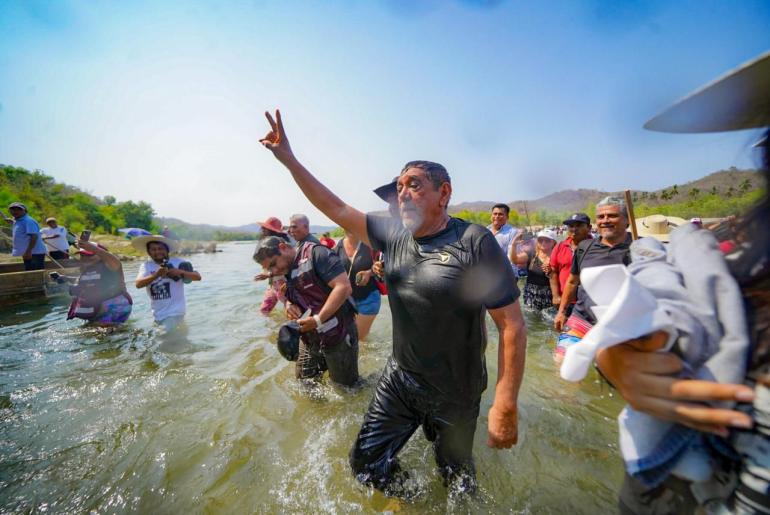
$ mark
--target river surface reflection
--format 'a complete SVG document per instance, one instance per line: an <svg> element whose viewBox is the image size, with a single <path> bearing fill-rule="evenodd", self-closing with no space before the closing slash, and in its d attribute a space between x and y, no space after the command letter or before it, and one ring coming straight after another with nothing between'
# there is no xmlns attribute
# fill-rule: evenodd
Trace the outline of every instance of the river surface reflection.
<svg viewBox="0 0 770 515"><path fill-rule="evenodd" d="M486 447L486 413L490 405L496 373L497 338L491 319L487 319L491 336L487 356L490 384L483 398L474 449L481 493L474 499L450 499L436 471L430 446L419 430L402 452L402 463L422 493L411 503L398 503L358 484L348 471L347 456L377 379L391 349L390 313L386 301L361 352L360 370L366 379L364 387L352 393L325 386L311 392L301 389L293 377L293 366L280 357L273 342L283 314L262 317L257 310L264 286L250 281L257 268L250 258L254 243L221 244L222 252L189 258L205 280L187 286L187 330L173 338L163 338L152 325L147 294L132 287L139 262L125 266L135 304L129 324L113 333L82 327L81 322L65 321L67 301L31 303L0 310L0 512L291 513L355 513L399 510L404 513L615 513L615 494L622 478L615 417L623 404L593 373L582 385L562 382L550 355L555 334L538 314L526 313L529 335L526 375L520 399L520 440L512 451L494 451Z"/></svg>

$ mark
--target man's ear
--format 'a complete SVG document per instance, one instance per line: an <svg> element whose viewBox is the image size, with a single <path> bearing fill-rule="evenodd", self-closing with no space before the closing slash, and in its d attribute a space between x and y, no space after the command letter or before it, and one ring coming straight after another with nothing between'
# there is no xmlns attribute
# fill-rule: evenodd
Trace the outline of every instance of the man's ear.
<svg viewBox="0 0 770 515"><path fill-rule="evenodd" d="M440 198L440 206L444 208L448 207L449 202L451 197L452 190L451 183L445 182L440 185L439 191L441 195Z"/></svg>

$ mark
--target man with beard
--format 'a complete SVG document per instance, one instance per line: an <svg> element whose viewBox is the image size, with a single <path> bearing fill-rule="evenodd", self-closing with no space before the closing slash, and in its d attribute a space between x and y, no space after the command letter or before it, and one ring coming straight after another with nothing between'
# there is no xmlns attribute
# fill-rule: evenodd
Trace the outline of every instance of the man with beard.
<svg viewBox="0 0 770 515"><path fill-rule="evenodd" d="M452 191L450 178L444 166L424 160L406 163L396 183L402 224L389 217L368 216L343 202L314 177L293 155L278 111L275 120L266 112L272 130L260 141L287 168L304 194L322 213L374 249L383 251L393 322L393 352L380 379L349 458L356 479L395 495L402 494L397 454L421 424L427 439L433 443L436 460L446 484L460 491L474 491L476 485L472 446L481 395L487 384L484 350L486 346L485 313L489 312L499 331L498 375L493 406L489 411L488 446L507 449L517 442L517 399L524 368L526 332L518 300L519 293L507 260L491 233L482 227L449 217L447 209Z"/></svg>
<svg viewBox="0 0 770 515"><path fill-rule="evenodd" d="M586 268L616 264L629 264L629 247L632 241L631 235L626 231L629 225L627 209L624 199L608 196L596 204L596 220L600 238L583 240L576 248L572 261L570 273L560 299L559 309L554 321L554 328L560 332L556 349L557 358L564 355L568 347L579 342L591 327L596 323L596 319L590 308L595 305L580 284L580 272ZM567 315L568 308L572 302L576 302L571 315Z"/></svg>

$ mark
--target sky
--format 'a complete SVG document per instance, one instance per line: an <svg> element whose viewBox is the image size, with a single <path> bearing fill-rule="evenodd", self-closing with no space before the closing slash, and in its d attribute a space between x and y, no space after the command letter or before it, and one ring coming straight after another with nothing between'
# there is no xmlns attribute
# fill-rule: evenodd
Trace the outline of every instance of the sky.
<svg viewBox="0 0 770 515"><path fill-rule="evenodd" d="M329 220L308 203L287 172L257 141L268 129L262 112L279 107L295 155L328 187L349 204L366 211L385 209L371 190L396 176L405 162L422 158L443 163L453 179L453 203L480 200L511 202L570 188L653 190L689 181L728 166L754 167L756 159L749 147L758 136L752 131L706 135L669 135L642 130L643 123L680 97L770 48L770 1L540 1L450 0L178 1L155 2L3 0L0 9L0 163L39 170L96 195L151 203L158 214L191 222L236 226L278 215L285 224L292 213L306 213L314 224L327 224Z"/></svg>

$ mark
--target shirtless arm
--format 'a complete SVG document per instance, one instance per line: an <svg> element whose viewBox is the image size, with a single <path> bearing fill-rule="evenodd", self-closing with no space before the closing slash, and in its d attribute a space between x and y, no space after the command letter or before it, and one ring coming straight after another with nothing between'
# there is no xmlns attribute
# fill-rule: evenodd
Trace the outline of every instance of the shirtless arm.
<svg viewBox="0 0 770 515"><path fill-rule="evenodd" d="M317 208L333 221L353 234L367 245L371 246L368 237L366 221L366 215L345 203L319 181L297 160L291 148L283 126L280 111L276 109L276 116L274 120L269 112L264 113L272 129L260 141L264 147L271 151L276 158L280 162L287 168L307 199Z"/></svg>
<svg viewBox="0 0 770 515"><path fill-rule="evenodd" d="M517 443L518 435L517 401L524 370L526 346L526 328L518 300L514 303L497 309L490 309L489 313L498 328L499 336L498 363L498 376L495 391L495 398L488 415L488 446L494 448L508 448Z"/></svg>

